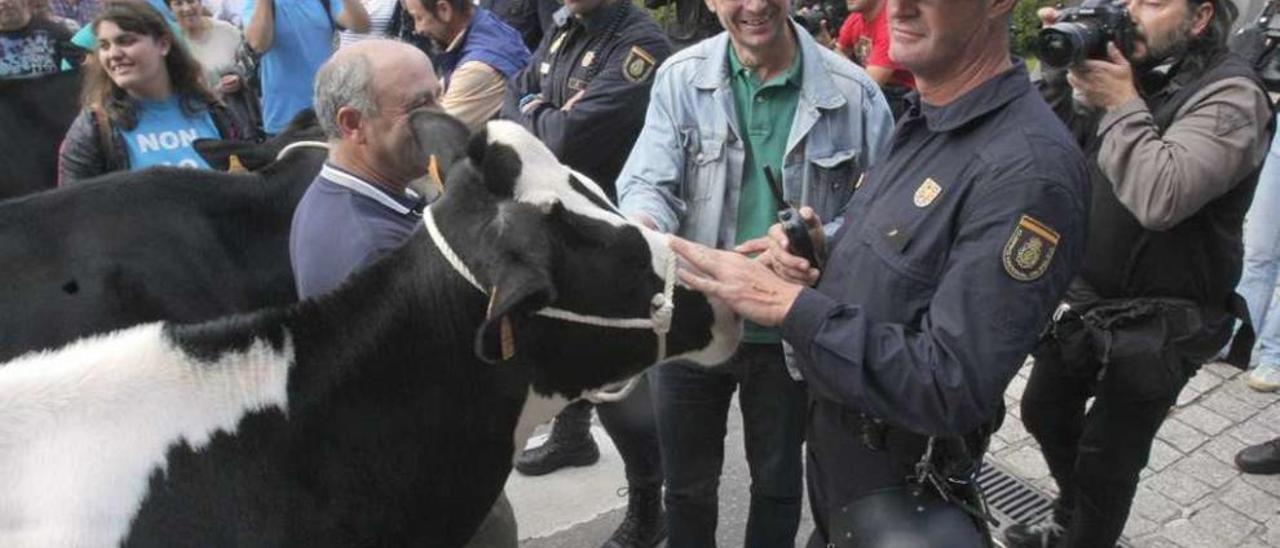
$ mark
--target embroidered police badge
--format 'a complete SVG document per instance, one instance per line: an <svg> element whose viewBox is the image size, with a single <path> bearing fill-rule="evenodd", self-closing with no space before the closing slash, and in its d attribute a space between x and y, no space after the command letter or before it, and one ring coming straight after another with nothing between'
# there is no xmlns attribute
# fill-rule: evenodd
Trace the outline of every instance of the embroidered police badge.
<svg viewBox="0 0 1280 548"><path fill-rule="evenodd" d="M935 181L931 178L926 178L918 188L914 195L913 200L914 205L919 208L923 208L929 206L937 197L942 191L942 187Z"/></svg>
<svg viewBox="0 0 1280 548"><path fill-rule="evenodd" d="M657 64L654 58L638 46L633 46L623 62L623 74L626 79L634 83L640 83L646 80L650 76Z"/></svg>
<svg viewBox="0 0 1280 548"><path fill-rule="evenodd" d="M1058 233L1043 223L1027 215L1023 215L1005 245L1002 255L1002 261L1006 272L1016 280L1026 282L1037 280L1046 272L1053 258L1059 239Z"/></svg>

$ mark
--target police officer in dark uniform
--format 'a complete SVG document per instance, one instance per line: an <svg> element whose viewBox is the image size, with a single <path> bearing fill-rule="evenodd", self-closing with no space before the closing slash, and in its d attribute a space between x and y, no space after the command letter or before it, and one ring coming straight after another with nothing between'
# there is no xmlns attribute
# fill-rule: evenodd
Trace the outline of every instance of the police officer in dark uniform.
<svg viewBox="0 0 1280 548"><path fill-rule="evenodd" d="M754 259L677 240L672 247L693 266L680 274L689 285L722 299L746 318L765 325L780 325L784 340L793 346L810 391L807 476L816 530L808 546L973 547L989 544L974 482L986 443L1003 416L1003 392L1031 350L1082 259L1088 194L1085 161L1072 139L1030 85L1025 65L1008 57L1008 17L1017 0L893 0L888 8L902 39L895 35L895 58L917 76L919 94L911 94L885 159L871 166L857 188L821 271L786 250L796 249L778 224L771 228L766 252ZM806 209L810 239L824 248L817 219Z"/></svg>
<svg viewBox="0 0 1280 548"><path fill-rule="evenodd" d="M671 45L661 30L645 11L624 0L569 0L555 16L556 30L544 38L527 69L513 79L508 88L503 117L520 123L540 138L562 162L594 180L614 198L614 182L643 124L653 72L671 52Z"/></svg>
<svg viewBox="0 0 1280 548"><path fill-rule="evenodd" d="M1063 306L1035 355L1035 364L1022 399L1022 421L1038 442L1061 493L1053 516L1042 523L1015 525L1005 533L1011 547L1114 547L1122 532L1154 439L1180 392L1202 362L1214 356L1231 334L1234 316L1247 320L1245 305L1233 292L1242 270L1242 226L1270 140L1271 106L1251 65L1227 52L1226 41L1236 14L1230 0L1177 0L1127 3L1138 37L1128 57L1113 45L1106 56L1045 72L1042 93L1076 134L1090 161L1093 195L1090 213L1088 254ZM1228 360L1246 364L1253 333L1245 328ZM1057 20L1057 11L1045 8L1040 14L1047 24Z"/></svg>
<svg viewBox="0 0 1280 548"><path fill-rule="evenodd" d="M668 39L645 11L626 0L567 0L564 7L554 15L555 30L544 37L527 68L509 82L501 116L518 122L540 138L563 163L593 179L616 201L615 181L643 125L654 71L672 53ZM647 381L642 380L627 400L598 406L601 422L619 450L625 464L628 486L628 513L606 544L606 548L652 547L666 537L661 505L661 471L655 419ZM584 466L598 461L598 450L589 432L591 405L583 400L568 406L557 418L546 444L526 451L516 460L516 470L527 475L543 475L565 466Z"/></svg>

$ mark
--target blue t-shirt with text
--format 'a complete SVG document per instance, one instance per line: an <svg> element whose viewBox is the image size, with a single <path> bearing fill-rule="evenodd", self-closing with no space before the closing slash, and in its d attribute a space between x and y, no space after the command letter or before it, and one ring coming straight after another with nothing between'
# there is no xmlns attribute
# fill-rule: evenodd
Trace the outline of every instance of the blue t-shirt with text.
<svg viewBox="0 0 1280 548"><path fill-rule="evenodd" d="M131 169L139 169L159 165L199 168L210 168L190 144L198 138L221 139L208 110L202 110L190 116L182 111L176 94L167 99L156 101L139 101L138 124L134 129L121 132L128 153Z"/></svg>

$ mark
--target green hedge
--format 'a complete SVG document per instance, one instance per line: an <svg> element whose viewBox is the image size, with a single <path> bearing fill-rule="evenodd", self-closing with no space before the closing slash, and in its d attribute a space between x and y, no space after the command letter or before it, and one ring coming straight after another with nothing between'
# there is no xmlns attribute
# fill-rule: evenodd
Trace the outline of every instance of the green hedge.
<svg viewBox="0 0 1280 548"><path fill-rule="evenodd" d="M1012 21L1011 46L1015 54L1024 57L1034 57L1034 42L1040 25L1036 12L1040 7L1053 6L1059 3L1059 0L1019 0L1019 3L1015 6Z"/></svg>

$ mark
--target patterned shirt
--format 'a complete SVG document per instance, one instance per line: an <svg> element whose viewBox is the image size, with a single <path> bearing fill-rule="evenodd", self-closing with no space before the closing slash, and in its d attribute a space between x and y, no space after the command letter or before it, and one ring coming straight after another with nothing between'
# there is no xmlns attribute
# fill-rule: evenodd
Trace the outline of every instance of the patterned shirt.
<svg viewBox="0 0 1280 548"><path fill-rule="evenodd" d="M57 44L69 40L71 34L64 26L41 18L33 18L29 24L21 30L0 32L0 78L17 78L32 77L57 72L61 61Z"/></svg>

